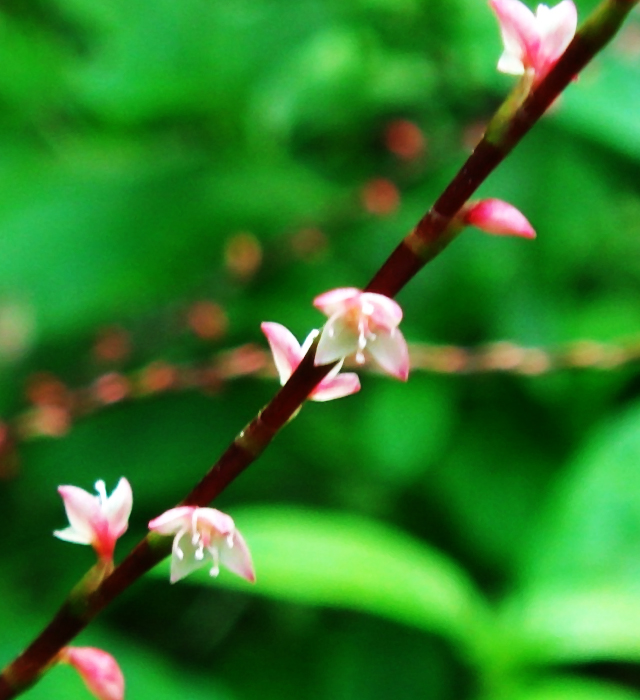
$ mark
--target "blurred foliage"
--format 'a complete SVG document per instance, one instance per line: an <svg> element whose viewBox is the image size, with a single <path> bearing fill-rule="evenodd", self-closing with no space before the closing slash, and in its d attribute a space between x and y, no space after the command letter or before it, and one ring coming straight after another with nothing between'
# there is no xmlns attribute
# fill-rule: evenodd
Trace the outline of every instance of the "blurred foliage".
<svg viewBox="0 0 640 700"><path fill-rule="evenodd" d="M364 284L457 170L512 81L494 70L501 48L496 22L484 0L85 0L5 0L0 15L0 408L7 420L27 405L35 372L50 372L72 387L112 370L138 370L157 360L199 363L215 351L260 342L259 322L279 320L301 337L322 319L309 303L315 294L337 286ZM233 700L298 698L540 700L629 700L640 696L640 388L635 366L534 376L488 375L442 377L416 373L406 386L367 374L361 395L326 405L308 405L255 465L216 504L232 514L254 551L259 582L250 590L226 573L213 582L205 573L170 589L162 567L116 602L78 640L113 652L124 669L131 699L188 697ZM480 191L520 206L539 233L533 244L467 233L401 292L406 337L414 341L469 345L507 338L522 344L552 345L583 336L603 341L637 335L640 322L640 122L640 16L635 12L614 44L594 62ZM177 502L275 390L275 381L250 378L213 385L206 395L188 391L116 404L49 437L20 442L17 469L4 455L0 510L10 524L0 534L3 561L0 585L0 656L7 662L38 632L92 559L91 552L50 537L65 521L55 486L129 477L136 499L130 530L118 546L121 555L144 534L148 520ZM84 698L87 692L69 669L59 668L26 694L31 698ZM214 300L226 320L219 332L194 334L185 320L195 301ZM95 338L115 323L131 338L130 350L110 359L95 351ZM586 0L578 4L583 17L596 3Z"/></svg>

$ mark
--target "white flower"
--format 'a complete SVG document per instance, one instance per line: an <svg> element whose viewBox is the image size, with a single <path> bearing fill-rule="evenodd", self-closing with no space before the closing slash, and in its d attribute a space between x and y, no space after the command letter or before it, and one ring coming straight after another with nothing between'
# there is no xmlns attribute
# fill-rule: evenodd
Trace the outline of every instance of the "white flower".
<svg viewBox="0 0 640 700"><path fill-rule="evenodd" d="M170 581L174 583L180 580L196 569L211 563L210 575L217 576L221 565L252 583L256 579L249 550L244 540L236 528L231 517L214 508L201 508L193 506L181 506L170 510L149 522L149 529L163 535L175 535L173 542Z"/></svg>
<svg viewBox="0 0 640 700"><path fill-rule="evenodd" d="M261 324L261 328L268 340L282 386L286 383L306 354L313 341L318 334L317 329L311 332L301 348L296 339L288 329L280 324L271 322L265 322ZM316 401L326 401L342 397L359 391L360 383L357 374L353 373L338 374L342 364L340 362L315 388L311 393L309 398Z"/></svg>
<svg viewBox="0 0 640 700"><path fill-rule="evenodd" d="M355 288L341 288L319 295L314 301L314 305L329 317L322 331L315 358L315 365L328 364L355 353L357 363L364 363L366 350L384 371L404 381L408 379L409 365L408 347L402 334L397 327L402 318L402 310L396 302L384 295L362 291Z"/></svg>
<svg viewBox="0 0 640 700"><path fill-rule="evenodd" d="M520 0L490 0L490 4L497 16L504 44L504 51L498 63L498 70L505 73L520 75L527 73L532 75L534 84L539 82L545 77L561 56L575 35L577 24L577 10L572 0L564 0L552 8L542 5L538 5L535 16Z"/></svg>
<svg viewBox="0 0 640 700"><path fill-rule="evenodd" d="M95 496L82 489L71 485L60 486L58 490L63 500L70 527L55 531L54 535L60 539L74 543L91 545L101 559L112 560L116 540L127 530L129 517L132 509L132 490L126 478L121 478L111 496L107 497L105 484L103 480L96 481L95 488L99 495Z"/></svg>

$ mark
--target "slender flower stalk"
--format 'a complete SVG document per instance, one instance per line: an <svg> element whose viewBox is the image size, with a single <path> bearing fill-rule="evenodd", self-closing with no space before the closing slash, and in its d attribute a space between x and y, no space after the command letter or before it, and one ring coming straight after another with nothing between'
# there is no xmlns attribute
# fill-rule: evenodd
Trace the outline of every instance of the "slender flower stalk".
<svg viewBox="0 0 640 700"><path fill-rule="evenodd" d="M454 218L479 186L537 121L572 79L615 34L639 0L604 0L578 32L564 53L507 121L502 113L490 124L485 136L431 209L392 253L364 290L393 298L431 258L441 252L452 239L450 227ZM0 700L9 700L31 685L70 641L110 602L171 551L171 541L167 538L151 532L95 590L88 592L80 587L74 591L47 627L15 661L8 665L0 676ZM285 386L281 388L272 400L236 438L209 471L185 498L181 505L205 507L256 459L331 369L332 365L315 366L313 359L319 343L316 338Z"/></svg>

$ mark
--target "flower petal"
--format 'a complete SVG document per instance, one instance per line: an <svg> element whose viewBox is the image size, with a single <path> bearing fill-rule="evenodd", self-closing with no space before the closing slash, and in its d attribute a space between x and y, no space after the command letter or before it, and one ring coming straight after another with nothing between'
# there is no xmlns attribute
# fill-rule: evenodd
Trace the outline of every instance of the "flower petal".
<svg viewBox="0 0 640 700"><path fill-rule="evenodd" d="M367 344L367 348L370 353L383 370L403 381L407 380L409 372L409 357L407 344L400 330L396 328L389 332L379 332L374 339L370 340Z"/></svg>
<svg viewBox="0 0 640 700"><path fill-rule="evenodd" d="M190 527L191 520L194 510L196 510L196 506L180 506L167 511L149 522L148 528L163 535L175 534L181 529Z"/></svg>
<svg viewBox="0 0 640 700"><path fill-rule="evenodd" d="M92 543L92 540L87 538L86 536L82 534L76 529L72 527L68 527L62 530L57 530L53 532L54 536L61 540L79 544L84 544L88 545Z"/></svg>
<svg viewBox="0 0 640 700"><path fill-rule="evenodd" d="M249 549L244 539L236 529L232 536L232 547L225 542L220 549L220 563L232 572L252 583L256 580L255 573Z"/></svg>
<svg viewBox="0 0 640 700"><path fill-rule="evenodd" d="M102 526L105 519L101 509L98 497L92 495L83 489L70 485L58 487L58 491L63 500L66 514L72 529L76 531L79 538L77 542L83 541L89 544L95 540L97 530Z"/></svg>
<svg viewBox="0 0 640 700"><path fill-rule="evenodd" d="M518 209L504 201L496 199L488 199L472 203L464 207L461 213L461 218L465 224L473 226L493 235L510 235L528 238L535 238L535 231L527 219Z"/></svg>
<svg viewBox="0 0 640 700"><path fill-rule="evenodd" d="M531 67L540 47L540 39L535 16L520 0L490 0L490 4L497 16L505 49L497 67L500 71L518 75L524 73L525 69Z"/></svg>
<svg viewBox="0 0 640 700"><path fill-rule="evenodd" d="M362 294L361 290L352 287L350 288L339 288L322 294L314 298L313 305L326 315L331 316L340 311L344 311L347 304L355 299Z"/></svg>
<svg viewBox="0 0 640 700"><path fill-rule="evenodd" d="M197 509L197 515L198 527L200 527L200 521L204 521L220 535L227 535L233 532L235 528L233 520L230 516L214 508L203 507Z"/></svg>
<svg viewBox="0 0 640 700"><path fill-rule="evenodd" d="M358 375L354 373L344 373L331 378L323 380L310 395L310 399L320 402L327 401L343 397L358 392L361 388Z"/></svg>
<svg viewBox="0 0 640 700"><path fill-rule="evenodd" d="M201 558L197 558L198 546L193 544L192 537L193 533L189 531L185 531L178 541L174 543L174 552L172 556L171 562L170 581L172 584L184 578L195 570L205 565L211 557L210 553L205 549ZM182 552L182 556L178 556L176 552L176 547Z"/></svg>
<svg viewBox="0 0 640 700"><path fill-rule="evenodd" d="M303 357L303 353L296 339L293 335L287 328L280 324L272 322L265 322L261 324L261 328L269 343L277 370L279 375L281 384L284 385L300 363Z"/></svg>
<svg viewBox="0 0 640 700"><path fill-rule="evenodd" d="M315 357L314 364L317 366L328 364L335 361L340 360L356 351L358 347L358 338L353 329L343 318L338 312L329 319L322 330Z"/></svg>
<svg viewBox="0 0 640 700"><path fill-rule="evenodd" d="M402 309L399 304L389 297L375 293L362 293L361 300L363 311L369 303L374 309L370 315L371 319L376 325L388 328L394 328L401 322L403 315Z"/></svg>
<svg viewBox="0 0 640 700"><path fill-rule="evenodd" d="M109 523L109 530L112 536L117 539L128 529L128 521L131 513L133 501L132 489L127 479L123 477L119 481L116 487L106 502L103 507L104 513Z"/></svg>
<svg viewBox="0 0 640 700"><path fill-rule="evenodd" d="M572 0L564 0L551 9L544 5L539 5L536 12L536 17L541 40L540 48L536 67L537 79L545 76L563 53L573 38L577 28L577 10Z"/></svg>
<svg viewBox="0 0 640 700"><path fill-rule="evenodd" d="M116 660L109 654L100 649L89 647L66 647L60 655L60 660L69 664L75 668L85 683L90 692L99 700L122 700L124 696L124 677Z"/></svg>

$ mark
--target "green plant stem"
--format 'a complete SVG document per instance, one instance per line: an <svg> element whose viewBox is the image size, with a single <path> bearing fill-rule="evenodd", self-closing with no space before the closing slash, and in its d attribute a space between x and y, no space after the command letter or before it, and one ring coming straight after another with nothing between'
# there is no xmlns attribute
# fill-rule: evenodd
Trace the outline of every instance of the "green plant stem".
<svg viewBox="0 0 640 700"><path fill-rule="evenodd" d="M562 57L551 71L521 104L498 110L477 147L433 206L394 251L366 287L367 291L394 297L427 262L440 253L456 235L455 227L450 227L454 216L481 184L537 121L577 74L612 38L638 0L605 0L584 23ZM110 602L167 555L171 548L171 539L150 534L89 594L79 584L49 624L27 649L0 674L0 700L9 700L33 684L55 659L56 655ZM315 343L287 383L247 427L240 433L210 470L181 503L205 507L254 461L299 409L315 386L328 374L333 365L314 366Z"/></svg>

